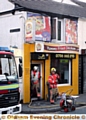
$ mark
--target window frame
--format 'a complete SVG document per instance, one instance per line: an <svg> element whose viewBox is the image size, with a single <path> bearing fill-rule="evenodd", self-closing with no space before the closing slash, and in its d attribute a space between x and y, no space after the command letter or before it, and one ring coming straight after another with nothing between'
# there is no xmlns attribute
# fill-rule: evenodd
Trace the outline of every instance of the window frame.
<svg viewBox="0 0 86 120"><path fill-rule="evenodd" d="M52 42L53 42L57 43L55 42L60 43L65 43L65 19L60 19L56 17L55 18L51 18L53 19L51 20L56 19L56 27L57 25L56 30L56 39L53 39L52 37ZM58 40L58 21L61 21L61 40ZM53 27L53 22L52 25Z"/></svg>
<svg viewBox="0 0 86 120"><path fill-rule="evenodd" d="M72 77L72 62L70 58L69 60L69 83L62 84L58 84L58 86L67 86L71 85Z"/></svg>
<svg viewBox="0 0 86 120"><path fill-rule="evenodd" d="M56 41L57 40L57 36L58 36L58 30L57 30L58 29L58 22L57 21L58 21L58 18L57 17L52 18L52 25L51 25L51 30L53 25L53 21L55 19L56 20L56 25L57 27L56 27L56 39L54 39L52 38L52 41ZM53 32L51 34L53 33ZM52 31L52 30L51 31Z"/></svg>
<svg viewBox="0 0 86 120"><path fill-rule="evenodd" d="M72 59L66 59L69 60L69 82L67 83L65 83L61 84L63 83L56 85L59 86L71 86L72 84ZM60 59L62 58L57 58ZM53 60L52 58L51 61ZM52 64L51 65L52 67Z"/></svg>

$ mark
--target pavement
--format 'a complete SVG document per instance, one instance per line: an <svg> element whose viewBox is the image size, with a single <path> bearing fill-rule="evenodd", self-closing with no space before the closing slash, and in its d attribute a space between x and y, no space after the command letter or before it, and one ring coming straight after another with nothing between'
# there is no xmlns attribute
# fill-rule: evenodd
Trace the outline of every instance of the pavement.
<svg viewBox="0 0 86 120"><path fill-rule="evenodd" d="M61 109L59 105L60 99L62 98L58 97L56 102L54 104L50 104L50 102L43 100L38 100L40 101L36 100L32 100L34 101L32 103L22 104L22 112L20 113L27 114L34 114L43 113L47 113L61 111ZM76 98L76 107L85 106L86 106L86 92L85 94L81 94L77 95L80 97Z"/></svg>

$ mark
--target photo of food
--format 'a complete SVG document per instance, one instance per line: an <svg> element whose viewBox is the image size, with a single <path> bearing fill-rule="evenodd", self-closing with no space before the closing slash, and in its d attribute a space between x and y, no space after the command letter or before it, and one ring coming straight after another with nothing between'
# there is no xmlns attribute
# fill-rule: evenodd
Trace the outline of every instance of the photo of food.
<svg viewBox="0 0 86 120"><path fill-rule="evenodd" d="M35 39L35 41L50 41L51 39L51 33L50 18L48 17L46 17L36 13L31 14L33 13L29 13L27 14L28 18L27 21L28 21L25 29L26 31L26 36L25 40L28 41L34 38L31 37L34 37ZM35 32L35 36L33 36L32 32L33 34L33 30ZM34 22L36 24L33 24L33 20Z"/></svg>

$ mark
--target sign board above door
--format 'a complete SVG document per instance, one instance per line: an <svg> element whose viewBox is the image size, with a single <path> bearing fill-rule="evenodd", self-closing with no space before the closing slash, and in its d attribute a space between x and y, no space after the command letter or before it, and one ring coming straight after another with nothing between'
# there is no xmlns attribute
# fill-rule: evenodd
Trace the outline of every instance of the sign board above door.
<svg viewBox="0 0 86 120"><path fill-rule="evenodd" d="M42 53L31 53L31 60L44 60L48 59L48 54Z"/></svg>

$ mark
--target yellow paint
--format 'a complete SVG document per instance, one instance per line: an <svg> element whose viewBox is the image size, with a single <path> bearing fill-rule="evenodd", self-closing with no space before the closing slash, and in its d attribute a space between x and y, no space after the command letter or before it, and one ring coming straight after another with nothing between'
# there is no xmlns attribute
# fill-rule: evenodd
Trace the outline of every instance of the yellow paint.
<svg viewBox="0 0 86 120"><path fill-rule="evenodd" d="M35 51L35 45L33 44L29 44L25 43L23 47L24 47L23 52L23 95L24 93L23 98L23 102L26 103L30 102L30 70L31 70L30 66L31 62L30 53Z"/></svg>
<svg viewBox="0 0 86 120"><path fill-rule="evenodd" d="M23 65L24 63L23 72L23 79L24 91L24 95L23 99L24 103L26 103L30 102L30 65L31 63L30 58L31 60L30 55L30 53L35 51L35 44L26 44L28 43L24 44L24 57L23 61L24 59L23 63L24 61ZM72 59L72 85L66 85L68 86L61 85L63 86L58 86L59 92L64 92L69 89L72 88L73 88L73 92L72 93L73 95L77 95L78 93L78 59L79 55L77 53L76 55L76 59ZM43 73L44 69L44 62L42 60L38 61L32 61L36 63L41 63L42 65L42 76L43 74L42 79L42 97L46 99L48 93L47 84L46 84L48 80L48 76L50 75L50 53L49 55L49 59L47 60L45 60L45 77L44 75L44 71Z"/></svg>
<svg viewBox="0 0 86 120"><path fill-rule="evenodd" d="M23 102L26 103L30 102L30 44L24 44L24 57L23 62L24 60L23 64L24 68L23 66L23 87L24 91L23 94L24 94L23 98Z"/></svg>
<svg viewBox="0 0 86 120"><path fill-rule="evenodd" d="M45 60L45 100L47 98L48 90L47 84L48 78L50 74L50 56L49 54L49 59L47 60Z"/></svg>

